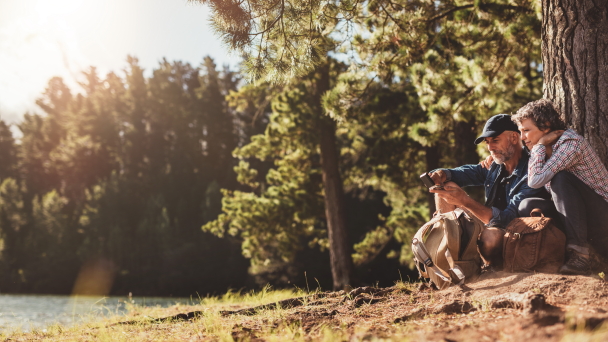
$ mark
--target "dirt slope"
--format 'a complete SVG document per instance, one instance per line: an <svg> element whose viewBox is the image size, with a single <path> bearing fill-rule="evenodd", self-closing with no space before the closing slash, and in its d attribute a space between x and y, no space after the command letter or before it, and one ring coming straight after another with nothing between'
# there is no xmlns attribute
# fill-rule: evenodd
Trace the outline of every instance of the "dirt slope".
<svg viewBox="0 0 608 342"><path fill-rule="evenodd" d="M292 324L303 328L309 338L314 339L327 327L348 331L350 336L366 339L374 337L395 339L397 335L409 340L424 341L560 341L567 337L583 334L583 340L608 340L608 323L602 328L603 323L608 321L608 283L599 277L567 276L547 274L518 274L498 272L482 275L478 280L462 287L453 287L440 291L431 289L424 284L416 285L401 285L385 289L371 288L359 288L348 292L331 292L285 302L279 305L288 308L283 323ZM226 312L225 315L250 314L251 318L235 329L232 336L238 339L257 340L256 331L265 323L256 318L255 310ZM356 335L363 330L364 336Z"/></svg>

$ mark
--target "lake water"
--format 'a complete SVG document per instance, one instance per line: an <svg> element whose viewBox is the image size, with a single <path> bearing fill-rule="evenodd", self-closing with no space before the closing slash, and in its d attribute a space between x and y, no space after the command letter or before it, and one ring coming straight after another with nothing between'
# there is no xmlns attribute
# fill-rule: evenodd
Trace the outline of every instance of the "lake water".
<svg viewBox="0 0 608 342"><path fill-rule="evenodd" d="M189 298L151 298L135 297L131 298L125 297L80 297L45 295L20 295L0 294L0 328L4 331L18 329L24 331L29 331L33 329L42 329L53 324L59 324L68 326L113 315L123 315L128 312L129 303L139 306L155 306L168 307L178 303L185 304L194 304Z"/></svg>

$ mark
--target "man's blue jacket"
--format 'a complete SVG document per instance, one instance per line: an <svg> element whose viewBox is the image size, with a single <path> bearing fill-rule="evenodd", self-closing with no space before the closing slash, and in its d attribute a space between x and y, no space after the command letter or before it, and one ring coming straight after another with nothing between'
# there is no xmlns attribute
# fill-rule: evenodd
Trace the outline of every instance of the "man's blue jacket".
<svg viewBox="0 0 608 342"><path fill-rule="evenodd" d="M507 207L502 211L495 207L491 207L493 215L487 227L506 227L510 221L518 216L518 208L520 203L523 199L532 197L543 198L551 198L544 188L536 189L529 187L527 183L528 162L529 156L526 152L522 152L522 156L519 161L513 173L506 178L506 185ZM489 170L478 164L465 165L454 169L443 169L446 173L448 181L452 181L461 187L472 186L484 186L485 191L486 203L491 203L490 198L494 185L504 166L493 162Z"/></svg>

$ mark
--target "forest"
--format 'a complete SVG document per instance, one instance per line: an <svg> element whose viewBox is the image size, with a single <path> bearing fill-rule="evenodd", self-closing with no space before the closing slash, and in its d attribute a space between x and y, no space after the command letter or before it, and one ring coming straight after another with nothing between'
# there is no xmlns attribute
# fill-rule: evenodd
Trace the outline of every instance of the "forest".
<svg viewBox="0 0 608 342"><path fill-rule="evenodd" d="M195 296L264 286L332 289L352 285L390 286L397 280L416 280L409 244L414 233L430 217L435 205L417 176L431 169L479 162L488 153L472 143L488 117L500 113L512 113L526 103L543 97L543 58L541 52L542 4L533 0L459 1L281 1L262 1L248 12L237 5L242 2L199 0L213 9L215 26L227 43L242 52L245 60L238 71L219 67L207 56L199 66L164 60L148 74L138 64L137 57L127 57L124 71L100 76L94 67L83 71L79 89L69 89L61 78L52 78L36 102L42 113L26 113L16 128L20 133L16 138L7 124L0 121L0 291L5 293L112 294Z"/></svg>

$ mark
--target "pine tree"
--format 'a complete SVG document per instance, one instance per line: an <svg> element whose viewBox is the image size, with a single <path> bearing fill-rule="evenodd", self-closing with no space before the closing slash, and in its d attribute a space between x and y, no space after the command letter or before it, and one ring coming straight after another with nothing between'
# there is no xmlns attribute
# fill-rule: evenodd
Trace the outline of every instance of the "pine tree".
<svg viewBox="0 0 608 342"><path fill-rule="evenodd" d="M238 138L232 127L235 118L224 97L237 86L234 72L216 72L214 62L207 58L204 68L195 68L186 63L163 61L153 72L151 77L145 77L135 58L129 57L124 77L111 72L102 78L93 67L83 72L79 90L71 91L59 77L51 79L46 90L37 102L44 114L28 114L18 126L22 133L21 144L15 146L8 127L0 121L0 138L2 165L0 169L0 234L3 244L0 286L6 291L50 293L69 293L81 267L103 259L108 267L108 276L116 279L114 291L124 292L137 288L143 294L177 294L208 293L243 286L247 268L237 246L228 240L221 240L200 230L201 225L217 216L221 196L219 187L234 188L235 182L230 171L234 164L231 152ZM204 281L209 274L224 275L216 282ZM211 146L215 149L212 161L203 146ZM226 263L210 263L211 258L224 258ZM212 134L205 134L205 126L212 127Z"/></svg>
<svg viewBox="0 0 608 342"><path fill-rule="evenodd" d="M340 81L326 92L322 100L324 110L336 120L351 121L358 113L369 109L379 97L379 91L406 92L403 97L393 97L395 106L408 108L401 119L402 125L383 137L403 134L412 151L402 152L413 161L402 166L401 172L408 175L407 189L395 189L404 184L394 178L385 183L359 182L361 187L370 186L393 195L387 197L395 212L387 220L393 228L380 227L369 236L377 241L357 245L358 255L372 255L363 250L372 245L381 246L391 234L406 245L415 227L422 223L419 198L411 191L422 191L416 179L418 174L441 166L477 162L479 158L472 142L482 122L492 115L516 110L522 104L539 96L541 79L540 71L539 8L533 1L477 1L463 4L457 1L379 1L361 2L339 1L264 1L244 2L203 0L213 9L216 28L229 45L245 54L247 69L252 78L260 77L270 81L284 81L322 66L322 56L331 50L351 57L349 71L340 76ZM382 163L369 168L367 175L385 174ZM427 197L427 215L433 212L433 202ZM406 262L411 254L404 248L401 259Z"/></svg>
<svg viewBox="0 0 608 342"><path fill-rule="evenodd" d="M320 133L321 158L323 175L325 207L330 248L330 259L335 289L343 288L352 284L352 261L348 244L348 234L346 225L344 195L342 180L340 173L335 133L335 123L326 118L321 99L330 88L329 63L327 54L331 49L332 43L329 34L333 31L322 28L327 24L336 26L339 20L330 16L338 14L338 10L319 1L304 2L296 1L283 1L279 2L261 1L248 2L201 0L203 4L210 4L214 11L213 21L217 31L222 33L229 46L245 54L244 69L255 79L263 78L272 82L294 82L298 77L312 72L316 74L316 82L312 89L314 102L310 104L317 114L317 129Z"/></svg>
<svg viewBox="0 0 608 342"><path fill-rule="evenodd" d="M0 182L10 177L14 178L16 177L18 158L18 153L15 140L9 126L2 120L0 120Z"/></svg>

